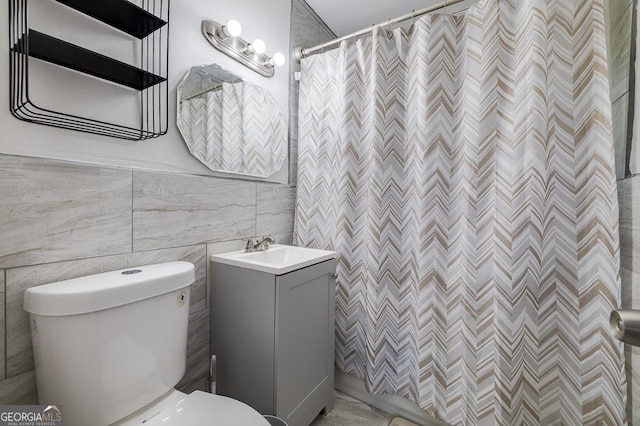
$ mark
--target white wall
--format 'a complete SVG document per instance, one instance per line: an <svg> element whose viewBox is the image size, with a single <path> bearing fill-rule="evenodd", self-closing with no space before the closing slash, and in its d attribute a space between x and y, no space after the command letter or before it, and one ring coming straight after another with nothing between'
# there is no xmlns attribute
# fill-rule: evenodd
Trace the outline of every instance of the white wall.
<svg viewBox="0 0 640 426"><path fill-rule="evenodd" d="M0 66L0 98L5 100L0 110L0 153L67 160L113 166L152 170L223 176L212 172L189 154L176 126L176 86L191 66L216 63L271 92L288 118L288 66L277 68L274 78L265 78L214 49L201 35L200 24L203 19L211 19L223 23L234 17L244 25L242 37L249 41L259 37L265 40L269 55L279 51L289 58L290 2L285 0L172 0L170 12L169 100L169 124L167 134L156 139L134 142L28 123L14 118L8 109L9 91L8 66ZM136 120L137 92L90 78L80 74L32 59L32 76L31 98L40 106L60 111L94 116L126 124ZM31 0L31 27L125 61L136 60L136 42L129 37L110 29L51 0ZM0 8L0 56L3 64L8 64L8 13L6 5ZM287 161L282 170L268 180L282 182L287 180Z"/></svg>

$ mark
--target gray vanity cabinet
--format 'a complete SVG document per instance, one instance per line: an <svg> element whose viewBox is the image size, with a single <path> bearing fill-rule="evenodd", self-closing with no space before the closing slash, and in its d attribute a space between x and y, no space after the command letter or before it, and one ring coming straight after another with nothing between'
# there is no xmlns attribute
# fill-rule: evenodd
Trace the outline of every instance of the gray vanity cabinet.
<svg viewBox="0 0 640 426"><path fill-rule="evenodd" d="M277 275L211 261L212 282L211 299L211 353L216 356L216 393L237 399L251 406L261 413L279 416L291 426L308 426L321 411L328 413L333 407L334 368L335 278L336 259L332 259L281 275Z"/></svg>

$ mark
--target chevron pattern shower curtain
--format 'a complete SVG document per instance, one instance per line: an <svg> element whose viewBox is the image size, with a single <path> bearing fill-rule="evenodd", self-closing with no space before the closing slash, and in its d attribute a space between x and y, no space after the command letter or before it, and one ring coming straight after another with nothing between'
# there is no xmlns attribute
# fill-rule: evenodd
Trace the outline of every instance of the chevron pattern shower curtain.
<svg viewBox="0 0 640 426"><path fill-rule="evenodd" d="M341 44L339 49L303 59L300 87L300 135L295 240L300 245L339 251L336 323L336 362L339 369L363 379L372 394L396 393L417 402L425 411L455 425L624 425L625 386L622 347L608 331L608 315L620 302L617 195L614 175L603 7L601 0L482 0L460 15L436 14L419 19L406 29L376 29L371 37Z"/></svg>

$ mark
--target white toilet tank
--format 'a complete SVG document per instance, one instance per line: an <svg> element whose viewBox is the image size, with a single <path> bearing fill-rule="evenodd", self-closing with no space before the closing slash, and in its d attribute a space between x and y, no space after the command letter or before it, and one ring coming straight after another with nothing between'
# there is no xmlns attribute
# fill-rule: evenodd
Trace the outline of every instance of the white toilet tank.
<svg viewBox="0 0 640 426"><path fill-rule="evenodd" d="M24 309L30 313L39 400L41 404L63 405L64 425L108 425L136 411L173 388L185 373L190 286L195 280L194 265L187 262L172 262L125 269L28 288L24 295Z"/></svg>

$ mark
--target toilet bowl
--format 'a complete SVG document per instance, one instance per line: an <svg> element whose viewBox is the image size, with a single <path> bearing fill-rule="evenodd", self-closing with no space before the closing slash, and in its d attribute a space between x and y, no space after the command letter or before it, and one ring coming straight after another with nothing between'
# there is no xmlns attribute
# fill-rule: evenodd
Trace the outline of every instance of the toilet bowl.
<svg viewBox="0 0 640 426"><path fill-rule="evenodd" d="M231 398L211 394L200 391L196 391L188 395L178 391L174 390L153 403L123 420L116 422L111 426L168 426L209 425L213 426L244 425L269 426L268 421L257 412L245 404Z"/></svg>
<svg viewBox="0 0 640 426"><path fill-rule="evenodd" d="M195 280L194 264L186 262L171 262L103 273L29 288L24 293L24 308L30 315L39 403L62 406L64 426L151 425L175 426L218 425L269 426L268 422L254 409L236 400L199 391L187 395L174 389L186 371L186 349L191 285Z"/></svg>

